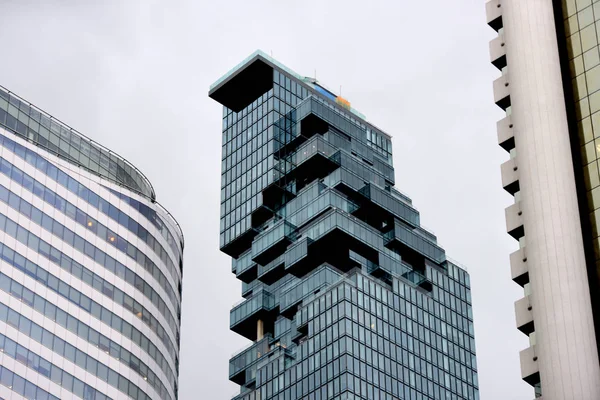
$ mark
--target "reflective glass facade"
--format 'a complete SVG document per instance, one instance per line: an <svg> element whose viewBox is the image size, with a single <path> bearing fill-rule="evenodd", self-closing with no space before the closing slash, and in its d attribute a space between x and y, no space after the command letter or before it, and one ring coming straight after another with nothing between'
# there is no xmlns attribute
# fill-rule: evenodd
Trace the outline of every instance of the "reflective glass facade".
<svg viewBox="0 0 600 400"><path fill-rule="evenodd" d="M585 180L585 193L588 207L585 213L591 227L590 240L593 244L593 261L600 272L600 177L598 163L600 151L600 108L600 43L598 39L600 24L600 1L565 1L562 4L567 53L571 67L569 79L572 85L575 104L579 143L575 150L579 152Z"/></svg>
<svg viewBox="0 0 600 400"><path fill-rule="evenodd" d="M12 132L32 142L46 151L68 160L79 167L100 176L105 179L134 191L155 201L155 194L151 184L145 176L126 160L113 152L72 129L4 88L0 86L0 123Z"/></svg>
<svg viewBox="0 0 600 400"><path fill-rule="evenodd" d="M253 342L230 359L229 379L241 386L235 400L298 399L479 399L469 277L466 271L447 259L435 236L420 226L419 214L408 197L394 188L391 137L370 124L345 101L314 80L302 77L261 52L256 52L212 86L208 95L223 105L223 129L220 249L232 257L232 272L243 282L242 301L231 309L230 328Z"/></svg>
<svg viewBox="0 0 600 400"><path fill-rule="evenodd" d="M600 175L599 171L600 153L600 2L596 0L579 1L571 0L562 0L556 12L562 11L562 22L564 26L559 26L559 44L563 49L562 54L570 68L565 70L563 78L566 89L566 104L570 111L573 158L576 165L575 171L578 175L578 187L583 234L587 252L588 272L594 310L597 336L600 331ZM600 339L596 340L600 350Z"/></svg>
<svg viewBox="0 0 600 400"><path fill-rule="evenodd" d="M177 223L170 214L154 201L154 193L148 180L125 160L72 130L6 90L0 88L0 399L19 399L177 399L179 357L183 235Z"/></svg>

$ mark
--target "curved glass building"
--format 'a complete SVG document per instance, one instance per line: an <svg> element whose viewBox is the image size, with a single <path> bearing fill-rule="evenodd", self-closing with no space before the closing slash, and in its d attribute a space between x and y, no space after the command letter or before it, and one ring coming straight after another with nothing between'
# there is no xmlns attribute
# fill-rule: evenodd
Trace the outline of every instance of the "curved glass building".
<svg viewBox="0 0 600 400"><path fill-rule="evenodd" d="M0 87L0 398L5 399L157 399L176 400L178 391L178 375L182 270L183 234L175 219L155 201L155 193L148 179L125 159L87 138L6 90Z"/></svg>
<svg viewBox="0 0 600 400"><path fill-rule="evenodd" d="M334 94L314 79L300 76L259 50L210 87L209 96L223 105L222 137L221 250L232 257L232 271L242 282L242 301L231 309L230 329L252 342L230 359L229 379L241 387L234 400L364 400L479 399L469 273L447 258L435 235L420 226L420 216L409 198L394 187L391 137L365 120L346 100Z"/></svg>

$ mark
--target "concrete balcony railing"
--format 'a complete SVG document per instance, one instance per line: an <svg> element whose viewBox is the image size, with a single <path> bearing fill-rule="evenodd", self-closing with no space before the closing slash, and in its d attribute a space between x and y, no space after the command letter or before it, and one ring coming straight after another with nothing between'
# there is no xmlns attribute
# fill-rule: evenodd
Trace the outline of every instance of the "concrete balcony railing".
<svg viewBox="0 0 600 400"><path fill-rule="evenodd" d="M512 280L521 286L523 286L529 282L529 277L527 260L526 255L526 247L514 252L510 255L511 274Z"/></svg>
<svg viewBox="0 0 600 400"><path fill-rule="evenodd" d="M535 345L533 345L528 348L521 351L519 355L520 357L521 373L523 381L524 380L533 386L540 382L539 367L538 362L538 358L535 351Z"/></svg>
<svg viewBox="0 0 600 400"><path fill-rule="evenodd" d="M516 203L506 208L505 211L506 225L507 233L517 240L524 236L525 232L524 231L523 219L520 202L516 202Z"/></svg>
<svg viewBox="0 0 600 400"><path fill-rule="evenodd" d="M502 9L500 0L490 0L486 5L486 17L488 25L497 31L503 27L502 18Z"/></svg>
<svg viewBox="0 0 600 400"><path fill-rule="evenodd" d="M506 45L503 33L498 35L499 36L489 42L490 61L497 69L501 70L507 66L506 51Z"/></svg>
<svg viewBox="0 0 600 400"><path fill-rule="evenodd" d="M501 165L501 170L502 184L504 189L508 192L513 195L519 190L519 177L517 164L514 158L507 161Z"/></svg>
<svg viewBox="0 0 600 400"><path fill-rule="evenodd" d="M515 148L515 141L513 125L512 121L511 116L508 116L497 122L497 130L498 142L500 146L508 152Z"/></svg>
<svg viewBox="0 0 600 400"><path fill-rule="evenodd" d="M510 99L510 95L509 74L505 74L500 77L493 82L494 103L504 110L506 110L511 104Z"/></svg>
<svg viewBox="0 0 600 400"><path fill-rule="evenodd" d="M518 329L525 334L528 335L534 331L534 324L532 311L531 300L529 296L525 296L525 297L518 300L514 303L515 310L516 324Z"/></svg>

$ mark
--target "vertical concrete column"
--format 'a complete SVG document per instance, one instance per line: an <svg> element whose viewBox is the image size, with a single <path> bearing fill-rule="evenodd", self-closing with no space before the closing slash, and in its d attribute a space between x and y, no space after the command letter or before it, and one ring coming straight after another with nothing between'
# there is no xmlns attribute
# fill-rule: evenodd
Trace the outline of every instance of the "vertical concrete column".
<svg viewBox="0 0 600 400"><path fill-rule="evenodd" d="M600 368L596 346L579 215L556 35L552 0L502 0L504 33L506 41L509 86L516 143L528 265L532 292L531 296L537 343L534 349L538 362L544 400L574 399L589 400L600 399Z"/></svg>
<svg viewBox="0 0 600 400"><path fill-rule="evenodd" d="M257 341L261 340L264 336L264 325L263 321L259 319L257 322Z"/></svg>

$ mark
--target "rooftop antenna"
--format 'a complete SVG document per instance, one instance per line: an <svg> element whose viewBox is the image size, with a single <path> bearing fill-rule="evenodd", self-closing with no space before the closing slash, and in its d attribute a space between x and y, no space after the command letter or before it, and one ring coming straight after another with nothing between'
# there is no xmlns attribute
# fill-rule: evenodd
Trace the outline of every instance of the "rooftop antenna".
<svg viewBox="0 0 600 400"><path fill-rule="evenodd" d="M273 53L271 49L270 52L271 57L273 57Z"/></svg>

